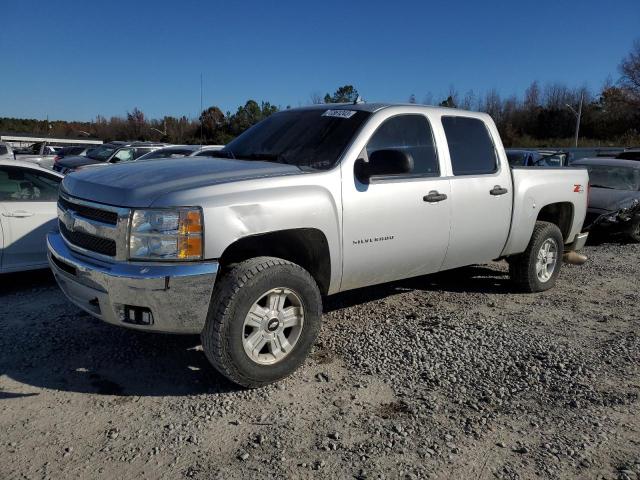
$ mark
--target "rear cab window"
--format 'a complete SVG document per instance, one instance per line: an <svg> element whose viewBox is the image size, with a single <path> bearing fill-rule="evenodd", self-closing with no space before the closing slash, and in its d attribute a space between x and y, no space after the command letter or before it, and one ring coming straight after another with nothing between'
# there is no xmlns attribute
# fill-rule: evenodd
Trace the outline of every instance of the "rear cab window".
<svg viewBox="0 0 640 480"><path fill-rule="evenodd" d="M498 159L495 147L486 125L482 120L476 118L460 116L443 116L441 119L448 145L452 168L454 176L491 174L498 171Z"/></svg>

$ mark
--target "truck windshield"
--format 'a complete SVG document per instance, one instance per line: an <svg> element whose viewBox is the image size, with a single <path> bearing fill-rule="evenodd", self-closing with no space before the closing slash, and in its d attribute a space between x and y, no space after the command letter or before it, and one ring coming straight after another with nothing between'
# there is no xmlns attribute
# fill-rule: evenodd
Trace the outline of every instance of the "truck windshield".
<svg viewBox="0 0 640 480"><path fill-rule="evenodd" d="M595 165L588 165L587 168L589 172L590 183L592 187L599 188L604 188L620 190L640 191L640 169L628 167Z"/></svg>
<svg viewBox="0 0 640 480"><path fill-rule="evenodd" d="M220 150L209 152L209 156L232 158L244 160L258 160L283 163L311 169L328 169L334 166L360 127L371 114L367 112L344 109L336 110L324 109L282 111L274 114L252 127Z"/></svg>

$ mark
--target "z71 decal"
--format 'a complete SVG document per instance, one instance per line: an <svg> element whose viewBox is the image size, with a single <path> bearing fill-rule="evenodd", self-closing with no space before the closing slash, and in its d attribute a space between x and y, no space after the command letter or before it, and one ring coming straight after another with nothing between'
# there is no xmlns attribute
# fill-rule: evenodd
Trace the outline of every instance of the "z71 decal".
<svg viewBox="0 0 640 480"><path fill-rule="evenodd" d="M583 186L580 184L574 184L574 189L572 190L576 193L582 193L584 190Z"/></svg>

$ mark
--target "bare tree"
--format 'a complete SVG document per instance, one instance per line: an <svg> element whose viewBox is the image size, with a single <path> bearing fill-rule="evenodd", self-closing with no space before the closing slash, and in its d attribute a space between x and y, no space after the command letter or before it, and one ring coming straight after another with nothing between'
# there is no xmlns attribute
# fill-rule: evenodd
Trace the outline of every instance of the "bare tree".
<svg viewBox="0 0 640 480"><path fill-rule="evenodd" d="M619 67L620 72L622 76L621 81L621 85L636 98L640 100L640 39L635 41L631 51L629 53L622 61Z"/></svg>
<svg viewBox="0 0 640 480"><path fill-rule="evenodd" d="M408 103L412 104L416 104L416 99L415 94L412 94L409 96Z"/></svg>
<svg viewBox="0 0 640 480"><path fill-rule="evenodd" d="M321 93L317 91L315 91L310 94L310 100L311 104L320 104L324 103L323 97Z"/></svg>
<svg viewBox="0 0 640 480"><path fill-rule="evenodd" d="M524 105L526 109L531 110L539 106L540 104L540 89L539 85L537 81L533 81L530 85L525 91L524 98Z"/></svg>
<svg viewBox="0 0 640 480"><path fill-rule="evenodd" d="M460 104L460 108L467 110L474 110L476 105L476 96L473 90L471 89L466 92Z"/></svg>

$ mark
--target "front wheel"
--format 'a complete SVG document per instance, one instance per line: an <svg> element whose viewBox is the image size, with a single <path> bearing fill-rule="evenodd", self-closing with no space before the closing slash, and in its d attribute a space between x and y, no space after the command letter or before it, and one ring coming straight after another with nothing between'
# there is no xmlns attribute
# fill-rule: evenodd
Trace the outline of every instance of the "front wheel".
<svg viewBox="0 0 640 480"><path fill-rule="evenodd" d="M538 292L550 289L554 286L562 264L562 258L564 250L564 243L562 234L556 225L548 222L537 221L531 239L527 248L524 252L509 259L509 271L512 280L525 292Z"/></svg>
<svg viewBox="0 0 640 480"><path fill-rule="evenodd" d="M266 385L288 376L300 366L308 355L318 334L321 320L322 304L320 292L315 281L308 272L296 264L275 257L258 257L236 264L216 282L205 327L201 335L204 351L208 359L219 372L237 384L251 388Z"/></svg>

